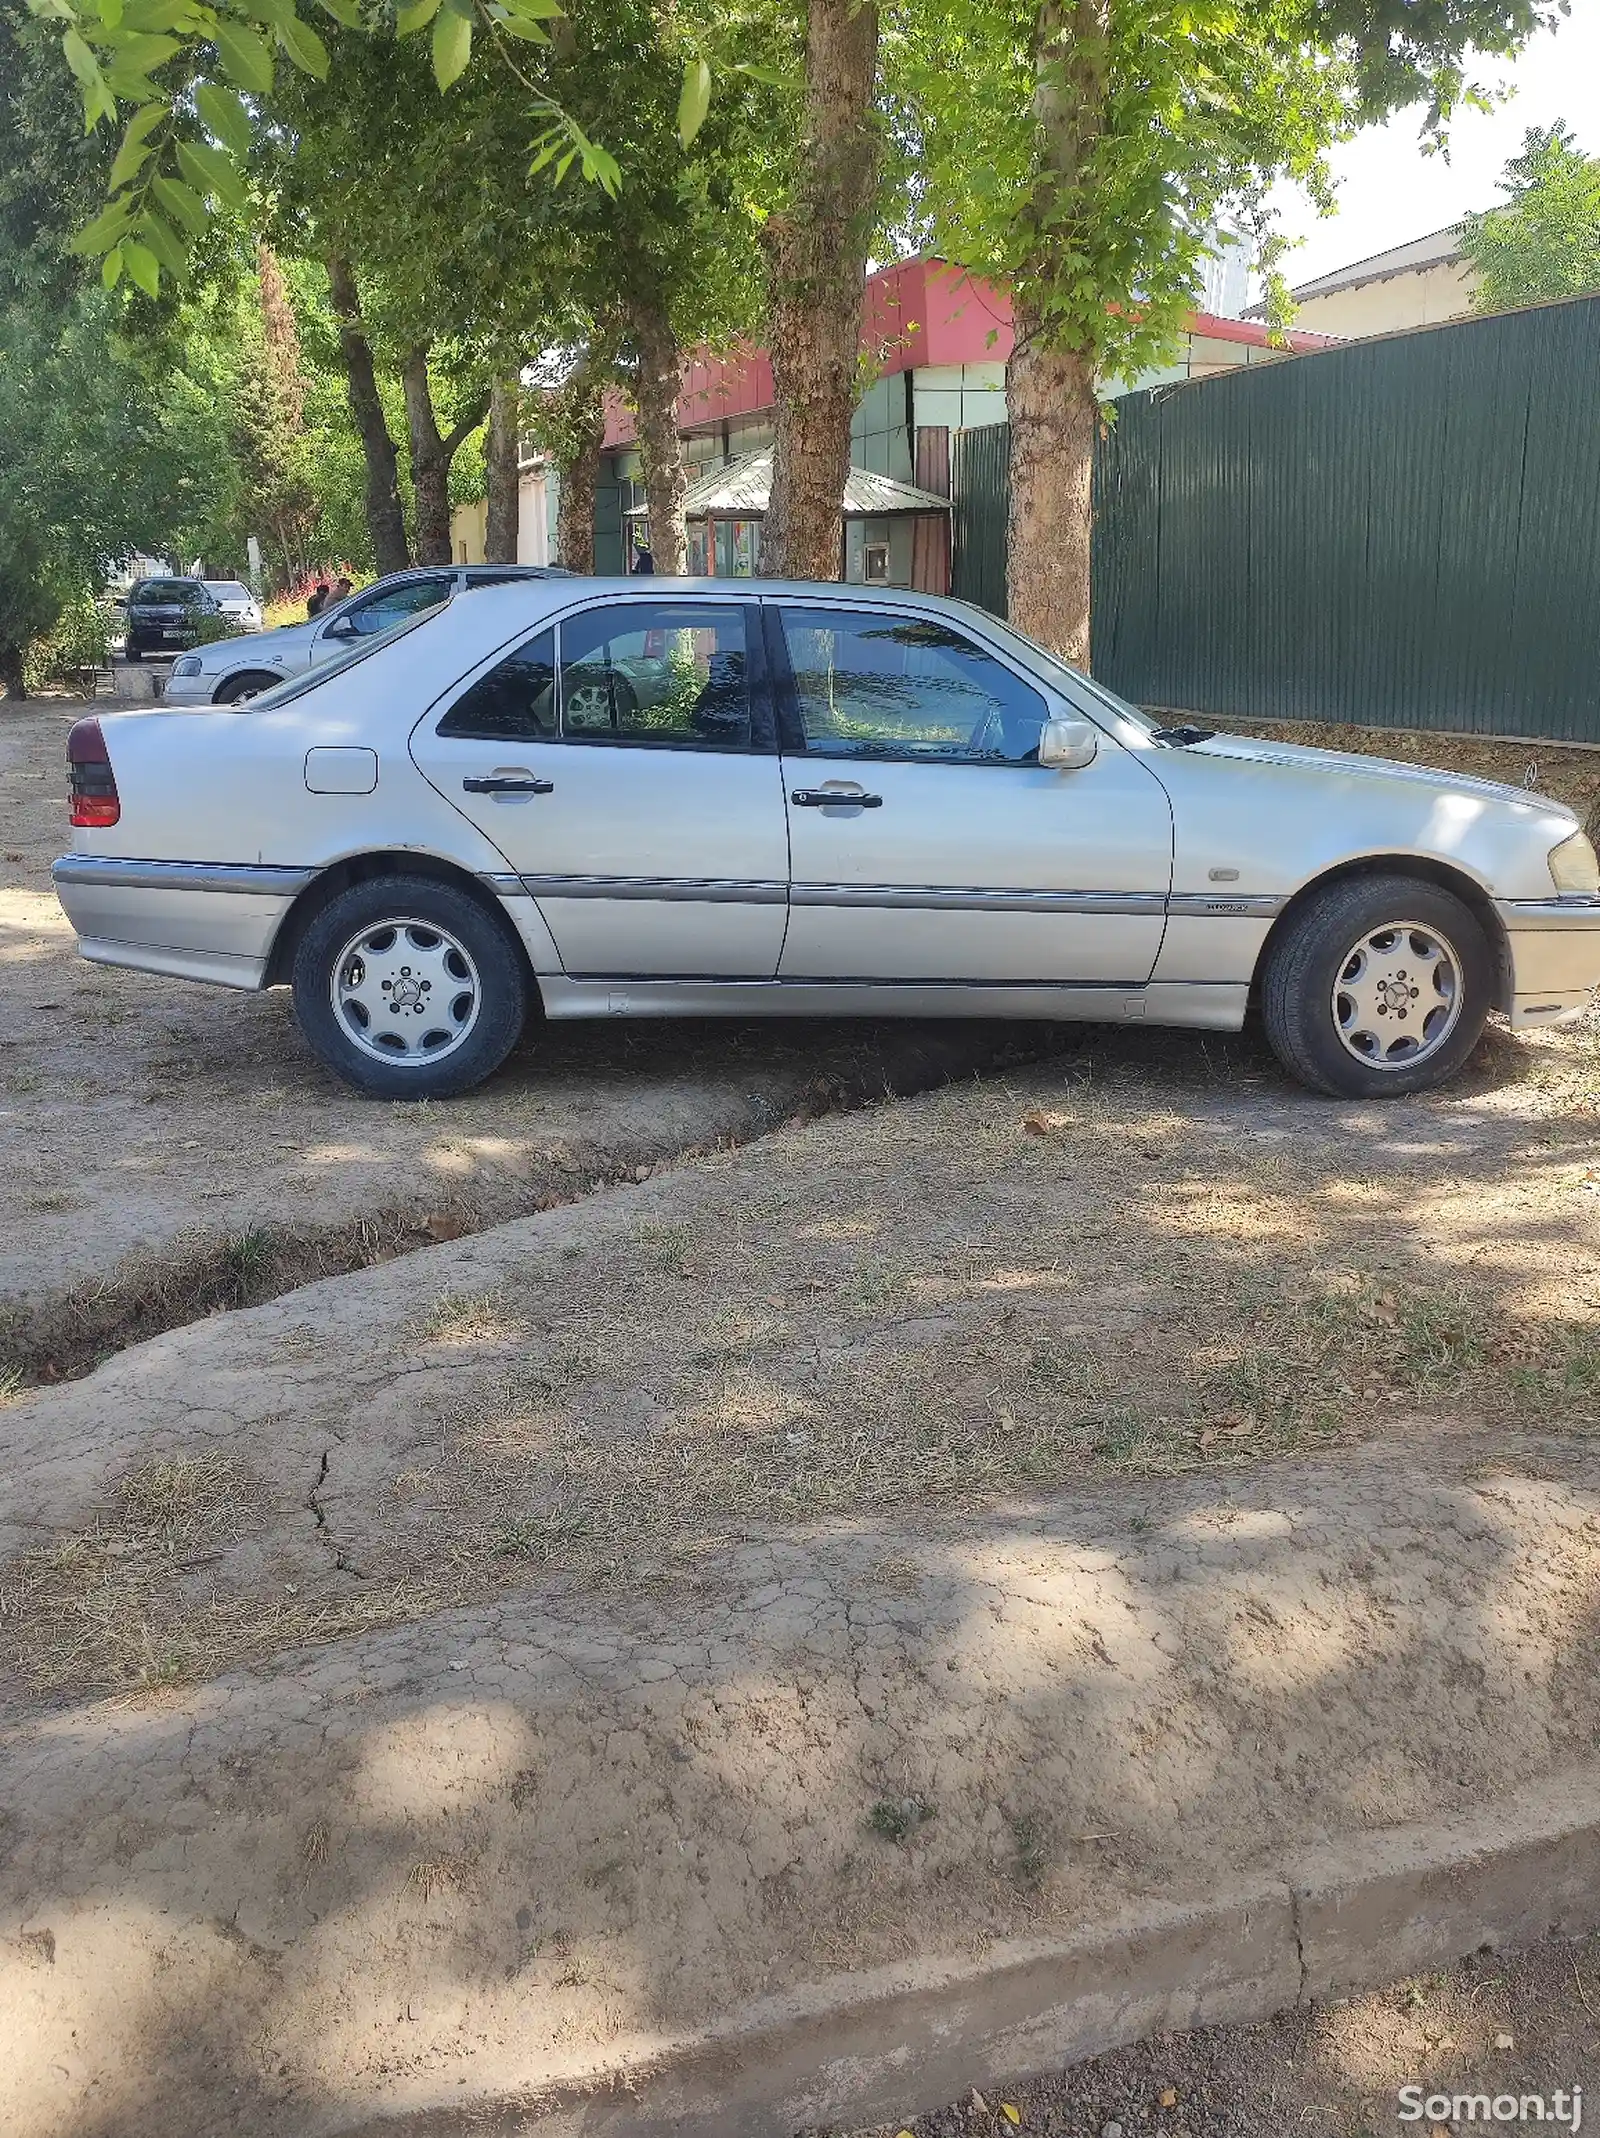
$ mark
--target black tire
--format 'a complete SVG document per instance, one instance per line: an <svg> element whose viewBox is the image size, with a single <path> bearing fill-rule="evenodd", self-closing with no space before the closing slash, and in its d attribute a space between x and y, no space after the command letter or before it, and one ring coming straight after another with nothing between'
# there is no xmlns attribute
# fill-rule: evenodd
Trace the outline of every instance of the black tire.
<svg viewBox="0 0 1600 2138"><path fill-rule="evenodd" d="M425 877L396 874L357 884L331 899L311 920L295 954L292 982L296 1019L312 1051L343 1081L369 1096L396 1099L453 1097L479 1084L499 1067L521 1035L528 1008L528 986L521 954L507 924L468 891ZM464 1035L436 1058L381 1059L357 1041L333 1002L336 968L356 969L360 962L346 957L347 948L366 930L381 938L385 924L412 926L412 941L435 929L465 952L475 975L473 1020ZM368 1023L377 1044L392 1029Z"/></svg>
<svg viewBox="0 0 1600 2138"><path fill-rule="evenodd" d="M248 701L268 689L275 687L283 678L267 672L247 672L230 678L212 701L218 705L232 705Z"/></svg>
<svg viewBox="0 0 1600 2138"><path fill-rule="evenodd" d="M144 656L144 649L142 645L128 638L125 642L124 650L125 658L131 662L141 662Z"/></svg>
<svg viewBox="0 0 1600 2138"><path fill-rule="evenodd" d="M1337 1097L1364 1099L1399 1096L1433 1088L1455 1075L1476 1048L1494 993L1494 959L1480 922L1459 896L1423 879L1398 874L1352 878L1328 886L1291 917L1271 947L1262 982L1261 1007L1267 1038L1286 1070L1310 1088ZM1351 970L1361 946L1391 926L1409 922L1436 933L1455 958L1456 983L1446 999L1454 1004L1454 1022L1435 1004L1443 1028L1430 1049L1425 1040L1416 1059L1397 1058L1388 1064L1357 1057L1342 1035L1334 1004L1336 983ZM1383 1028L1383 1043L1394 1031L1401 1046L1418 1043L1408 1019L1426 1011L1426 1000L1385 1012L1399 1021Z"/></svg>

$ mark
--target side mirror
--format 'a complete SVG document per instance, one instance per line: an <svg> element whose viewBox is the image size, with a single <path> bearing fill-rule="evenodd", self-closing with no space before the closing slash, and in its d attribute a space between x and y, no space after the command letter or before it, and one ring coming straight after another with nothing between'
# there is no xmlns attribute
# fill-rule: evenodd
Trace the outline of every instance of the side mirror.
<svg viewBox="0 0 1600 2138"><path fill-rule="evenodd" d="M323 636L328 639L352 639L359 635L358 628L352 618L345 616L335 620L326 627Z"/></svg>
<svg viewBox="0 0 1600 2138"><path fill-rule="evenodd" d="M1038 754L1039 765L1062 770L1080 770L1091 764L1098 753L1099 732L1091 723L1074 719L1058 718L1047 722L1041 733Z"/></svg>

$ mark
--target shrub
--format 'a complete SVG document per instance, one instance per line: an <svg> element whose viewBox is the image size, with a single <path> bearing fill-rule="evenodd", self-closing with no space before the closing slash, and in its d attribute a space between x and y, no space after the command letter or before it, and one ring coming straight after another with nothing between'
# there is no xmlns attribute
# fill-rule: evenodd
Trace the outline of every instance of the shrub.
<svg viewBox="0 0 1600 2138"><path fill-rule="evenodd" d="M70 601L48 633L33 641L27 649L25 675L29 691L62 686L92 697L96 671L109 667L111 656L112 619L108 608L92 595L82 594Z"/></svg>

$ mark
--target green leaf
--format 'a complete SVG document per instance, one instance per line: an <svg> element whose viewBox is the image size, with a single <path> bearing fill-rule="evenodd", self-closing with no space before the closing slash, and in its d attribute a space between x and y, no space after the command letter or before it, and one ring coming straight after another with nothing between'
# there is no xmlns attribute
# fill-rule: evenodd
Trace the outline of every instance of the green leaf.
<svg viewBox="0 0 1600 2138"><path fill-rule="evenodd" d="M62 42L63 55L74 76L87 87L96 83L101 79L99 64L90 48L76 28L69 28L64 34Z"/></svg>
<svg viewBox="0 0 1600 2138"><path fill-rule="evenodd" d="M537 21L518 16L502 16L497 19L497 27L501 33L523 41L549 46L551 41L549 35Z"/></svg>
<svg viewBox="0 0 1600 2138"><path fill-rule="evenodd" d="M435 18L432 43L432 63L437 84L441 91L446 90L461 76L470 61L472 37L472 19L442 8Z"/></svg>
<svg viewBox="0 0 1600 2138"><path fill-rule="evenodd" d="M130 224L131 204L124 198L113 201L71 240L71 249L80 255L92 257L106 252L116 245Z"/></svg>
<svg viewBox="0 0 1600 2138"><path fill-rule="evenodd" d="M414 0L414 4L400 7L397 11L396 28L399 37L407 37L419 31L427 25L438 12L440 0Z"/></svg>
<svg viewBox="0 0 1600 2138"><path fill-rule="evenodd" d="M124 9L122 0L98 0L100 17L103 25L109 31L117 29L123 18Z"/></svg>
<svg viewBox="0 0 1600 2138"><path fill-rule="evenodd" d="M152 154L151 145L130 125L119 148L106 181L107 192L114 193L134 179ZM161 106L150 107L161 113Z"/></svg>
<svg viewBox="0 0 1600 2138"><path fill-rule="evenodd" d="M179 40L170 36L135 32L131 34L122 32L108 54L108 63L114 63L118 70L147 74L176 55L181 49Z"/></svg>
<svg viewBox="0 0 1600 2138"><path fill-rule="evenodd" d="M558 0L500 0L502 11L507 14L527 19L540 21L564 18L565 11Z"/></svg>
<svg viewBox="0 0 1600 2138"><path fill-rule="evenodd" d="M266 41L256 32L234 22L218 20L213 35L224 70L241 88L261 94L271 91L275 70L273 53Z"/></svg>
<svg viewBox="0 0 1600 2138"><path fill-rule="evenodd" d="M328 78L330 63L327 49L320 36L296 15L290 14L279 26L279 40L295 65L321 81Z"/></svg>
<svg viewBox="0 0 1600 2138"><path fill-rule="evenodd" d="M154 301L159 296L160 280L159 265L155 256L147 247L134 240L125 240L121 248L124 266L128 275L142 292Z"/></svg>
<svg viewBox="0 0 1600 2138"><path fill-rule="evenodd" d="M139 225L140 235L174 283L181 283L188 273L188 259L185 249L179 239L162 219L147 210Z"/></svg>
<svg viewBox="0 0 1600 2138"><path fill-rule="evenodd" d="M220 84L204 83L197 88L196 99L201 117L210 132L217 137L236 155L242 156L250 149L252 126L249 113L236 93Z"/></svg>
<svg viewBox="0 0 1600 2138"><path fill-rule="evenodd" d="M622 172L616 160L598 144L588 143L583 156L584 176L591 182L598 183L609 198L618 199L622 189Z"/></svg>
<svg viewBox="0 0 1600 2138"><path fill-rule="evenodd" d="M101 277L104 287L109 290L115 287L121 278L124 266L124 258L121 246L117 244L106 255L102 264Z"/></svg>
<svg viewBox="0 0 1600 2138"><path fill-rule="evenodd" d="M158 33L172 30L180 26L191 33L196 27L193 0L126 0L126 18L131 29L149 33Z"/></svg>
<svg viewBox="0 0 1600 2138"><path fill-rule="evenodd" d="M203 236L208 226L208 217L204 202L200 194L180 181L164 176L158 176L153 180L152 191L170 215L196 238Z"/></svg>
<svg viewBox="0 0 1600 2138"><path fill-rule="evenodd" d="M677 128L680 143L685 149L691 144L704 122L709 108L712 80L710 67L704 58L696 58L686 62L677 114Z"/></svg>
<svg viewBox="0 0 1600 2138"><path fill-rule="evenodd" d="M791 85L794 77L778 68L752 63L737 63L734 71L744 74L765 85L777 88L785 88Z"/></svg>
<svg viewBox="0 0 1600 2138"><path fill-rule="evenodd" d="M104 86L120 100L137 104L145 104L157 98L161 93L149 76L134 66L124 67L113 60L105 69ZM110 115L115 116L114 107Z"/></svg>
<svg viewBox="0 0 1600 2138"><path fill-rule="evenodd" d="M346 27L359 30L363 25L363 16L355 0L319 0L319 4L332 17Z"/></svg>
<svg viewBox="0 0 1600 2138"><path fill-rule="evenodd" d="M203 194L214 194L226 207L238 209L243 207L245 199L244 187L235 166L224 152L208 144L184 141L178 144L179 163L192 184Z"/></svg>

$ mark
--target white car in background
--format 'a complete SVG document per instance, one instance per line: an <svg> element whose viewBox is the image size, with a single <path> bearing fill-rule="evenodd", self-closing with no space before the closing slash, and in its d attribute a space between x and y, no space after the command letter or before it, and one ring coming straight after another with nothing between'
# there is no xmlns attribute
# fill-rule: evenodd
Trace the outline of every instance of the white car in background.
<svg viewBox="0 0 1600 2138"><path fill-rule="evenodd" d="M206 580L204 584L225 619L239 626L241 632L260 632L263 624L263 614L260 604L247 585L241 582Z"/></svg>
<svg viewBox="0 0 1600 2138"><path fill-rule="evenodd" d="M1363 1100L1429 1089L1462 1067L1493 1009L1528 1028L1582 1012L1600 980L1600 863L1572 811L1547 798L1483 780L1152 720L977 609L931 596L843 584L527 578L427 608L246 705L196 715L155 708L83 719L68 739L73 850L53 868L60 899L89 959L250 989L289 983L305 1038L336 1074L375 1096L442 1097L470 1088L502 1063L529 1017L851 1014L1096 1020L1238 1030L1253 1002L1284 1066L1314 1090Z"/></svg>
<svg viewBox="0 0 1600 2138"><path fill-rule="evenodd" d="M323 610L317 617L246 636L228 638L179 656L162 690L163 703L174 706L238 705L322 662L471 587L496 585L512 580L573 576L551 566L428 566L390 575Z"/></svg>

